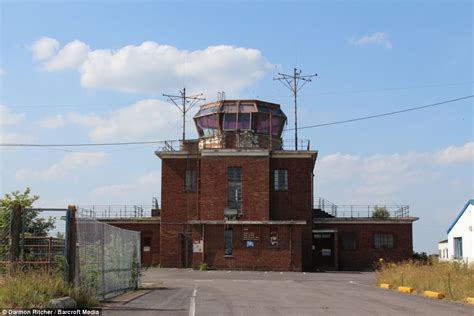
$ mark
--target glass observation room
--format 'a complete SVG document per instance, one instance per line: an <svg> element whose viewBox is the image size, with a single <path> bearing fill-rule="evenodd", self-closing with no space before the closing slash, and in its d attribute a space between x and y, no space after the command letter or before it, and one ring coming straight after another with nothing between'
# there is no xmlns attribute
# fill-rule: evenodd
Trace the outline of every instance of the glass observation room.
<svg viewBox="0 0 474 316"><path fill-rule="evenodd" d="M250 132L255 135L266 136L269 138L280 138L287 119L285 115L278 104L270 103L257 100L225 100L217 102L202 105L199 111L194 117L195 122L200 138L223 136L229 133L241 133Z"/></svg>

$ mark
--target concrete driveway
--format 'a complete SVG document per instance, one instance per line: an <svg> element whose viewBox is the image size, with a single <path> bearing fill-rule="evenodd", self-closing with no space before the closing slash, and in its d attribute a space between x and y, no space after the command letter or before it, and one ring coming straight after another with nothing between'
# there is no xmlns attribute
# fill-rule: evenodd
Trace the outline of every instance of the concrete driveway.
<svg viewBox="0 0 474 316"><path fill-rule="evenodd" d="M104 315L253 315L408 315L474 315L474 306L430 299L419 296L403 294L374 287L374 273L345 273L341 272L331 273L262 272L232 271L196 271L189 269L163 269L153 268L145 271L141 283L152 288L139 292L135 298L124 304L117 304L102 311Z"/></svg>

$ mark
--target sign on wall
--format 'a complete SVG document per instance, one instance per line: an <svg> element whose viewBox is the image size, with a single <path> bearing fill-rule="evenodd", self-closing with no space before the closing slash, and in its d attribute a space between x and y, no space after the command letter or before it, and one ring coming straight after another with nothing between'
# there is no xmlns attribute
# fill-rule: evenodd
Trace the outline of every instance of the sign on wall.
<svg viewBox="0 0 474 316"><path fill-rule="evenodd" d="M244 227L243 229L242 240L245 241L249 240L253 241L257 241L260 240L260 236L259 232L258 227Z"/></svg>
<svg viewBox="0 0 474 316"><path fill-rule="evenodd" d="M276 228L271 228L270 231L270 246L273 247L278 247L278 229Z"/></svg>
<svg viewBox="0 0 474 316"><path fill-rule="evenodd" d="M193 241L193 253L202 253L203 251L203 240L197 240Z"/></svg>

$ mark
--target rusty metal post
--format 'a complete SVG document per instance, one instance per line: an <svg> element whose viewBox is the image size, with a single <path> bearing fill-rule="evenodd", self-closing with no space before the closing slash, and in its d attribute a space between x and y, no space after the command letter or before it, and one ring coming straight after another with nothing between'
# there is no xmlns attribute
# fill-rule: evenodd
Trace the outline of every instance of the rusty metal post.
<svg viewBox="0 0 474 316"><path fill-rule="evenodd" d="M22 209L21 204L17 203L13 205L11 217L10 230L11 243L10 246L10 257L9 259L15 268L19 258L20 246L20 235L22 228Z"/></svg>
<svg viewBox="0 0 474 316"><path fill-rule="evenodd" d="M65 257L66 261L65 268L65 278L67 282L72 283L75 281L76 267L76 247L77 239L76 216L76 208L74 205L70 205L67 212L66 219L66 224Z"/></svg>
<svg viewBox="0 0 474 316"><path fill-rule="evenodd" d="M48 239L48 272L51 271L51 267L52 263L51 261L52 257L51 259L52 242L52 238L51 235Z"/></svg>

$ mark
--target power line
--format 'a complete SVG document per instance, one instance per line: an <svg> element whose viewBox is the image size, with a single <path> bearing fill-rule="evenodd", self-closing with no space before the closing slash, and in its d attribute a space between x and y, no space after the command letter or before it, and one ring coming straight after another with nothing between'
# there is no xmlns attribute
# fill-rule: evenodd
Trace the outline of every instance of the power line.
<svg viewBox="0 0 474 316"><path fill-rule="evenodd" d="M58 144L38 144L16 143L0 143L0 147L78 147L101 146L113 146L130 145L153 144L159 144L168 145L173 142L177 142L180 140L155 140L153 141L122 142L98 143L80 143ZM358 121L380 117L398 114L406 112L413 111L459 101L467 99L474 97L474 95L469 95L467 96L461 97L453 99L416 107L401 110L397 111L389 112L368 116L333 122L319 124L300 127L299 129L304 129L320 127L326 126L346 123ZM291 128L286 130L292 130Z"/></svg>
<svg viewBox="0 0 474 316"><path fill-rule="evenodd" d="M409 108L407 109L390 112L383 113L379 114L356 118L339 121L332 122L319 124L300 127L299 129L306 129L334 125L353 122L358 121L376 118L380 117L393 115L418 110L441 105L458 101L474 97L474 95L471 95L458 98L440 102L435 103L417 107ZM292 129L285 129L288 130L294 130Z"/></svg>
<svg viewBox="0 0 474 316"><path fill-rule="evenodd" d="M358 93L379 92L401 90L419 89L428 88L456 86L466 85L474 83L471 80L466 82L450 83L425 85L402 87L397 87L377 89L344 90L335 90L325 91L314 93L306 93L306 95L311 96L325 95L338 94L354 94ZM41 110L44 108L72 108L76 107L80 108L95 107L122 107L129 106L140 101L141 100L132 100L128 103L106 104L108 103L98 104L50 104L28 105L8 106L8 108L13 109L19 109L28 108L34 110ZM259 95L259 98L286 97L293 97L292 93L291 95Z"/></svg>
<svg viewBox="0 0 474 316"><path fill-rule="evenodd" d="M14 143L0 143L0 146L5 147L79 147L102 146L116 146L129 145L152 144L164 144L174 142L176 141L174 140L165 141L161 140L157 140L155 141L149 141L127 142L122 142L100 143L80 143L58 144L36 144Z"/></svg>

